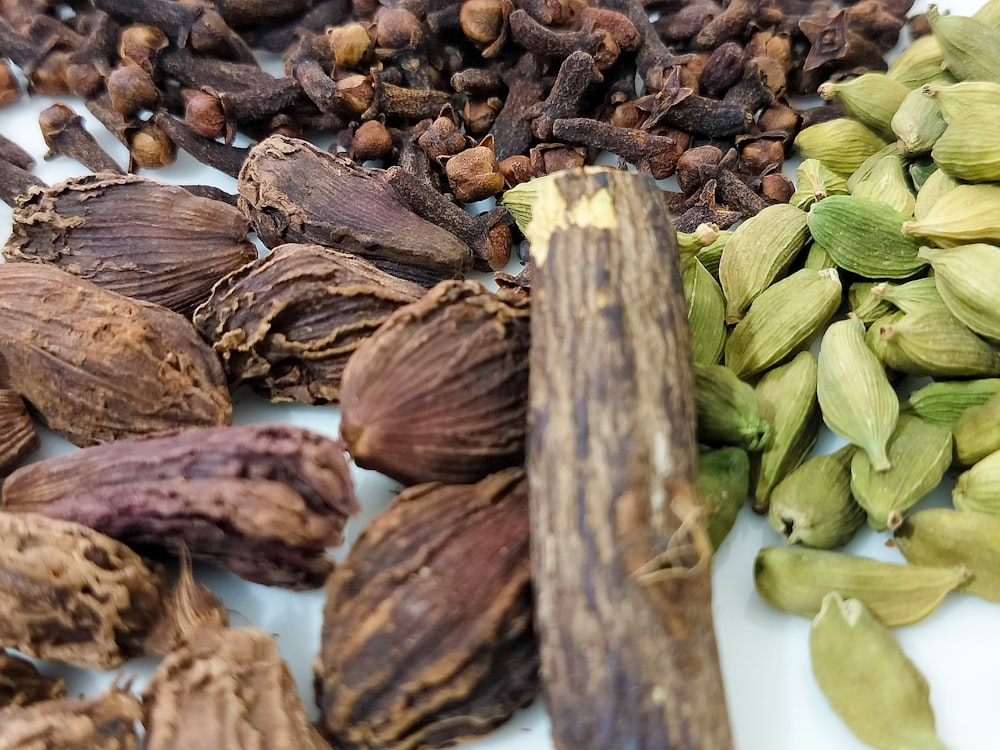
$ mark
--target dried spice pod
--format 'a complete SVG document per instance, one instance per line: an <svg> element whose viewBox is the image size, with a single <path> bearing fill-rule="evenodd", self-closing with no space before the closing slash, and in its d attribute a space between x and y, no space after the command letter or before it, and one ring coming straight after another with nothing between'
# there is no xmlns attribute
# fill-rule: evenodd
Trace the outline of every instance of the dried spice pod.
<svg viewBox="0 0 1000 750"><path fill-rule="evenodd" d="M39 446L39 438L23 401L16 392L0 388L0 479L11 471L26 457Z"/></svg>
<svg viewBox="0 0 1000 750"><path fill-rule="evenodd" d="M0 610L6 614L0 620L0 647L14 648L29 656L98 669L111 669L136 656L148 653L147 639L164 618L166 597L162 575L150 569L136 553L123 544L82 525L36 515L0 512Z"/></svg>
<svg viewBox="0 0 1000 750"><path fill-rule="evenodd" d="M387 272L425 285L460 276L472 267L472 250L448 231L421 218L400 203L385 182L382 171L360 167L348 159L331 154L302 140L276 135L268 138L252 149L239 174L239 205L264 243L271 247L288 242L315 243L360 255Z"/></svg>
<svg viewBox="0 0 1000 750"><path fill-rule="evenodd" d="M532 701L538 692L538 656L532 621L528 488L523 472L513 468L490 476L474 485L425 484L403 491L389 508L375 518L352 547L347 559L328 580L321 650L315 666L321 731L341 750L377 748L408 750L439 747L484 734L510 718L514 711Z"/></svg>
<svg viewBox="0 0 1000 750"><path fill-rule="evenodd" d="M256 247L248 240L248 223L238 210L223 202L196 196L183 188L132 175L95 174L72 178L36 193L20 203L13 212L13 230L3 249L4 260L48 263L119 294L155 303L186 315L207 298L214 282L257 257Z"/></svg>
<svg viewBox="0 0 1000 750"><path fill-rule="evenodd" d="M136 698L126 689L114 687L96 698L77 698L50 700L23 707L10 707L0 711L0 746L5 750L34 750L38 748L57 748L61 750L136 750L140 745L137 729L142 720L142 710Z"/></svg>
<svg viewBox="0 0 1000 750"><path fill-rule="evenodd" d="M0 710L9 706L23 706L42 701L53 700L64 697L66 690L65 679L42 675L31 661L0 649Z"/></svg>
<svg viewBox="0 0 1000 750"><path fill-rule="evenodd" d="M255 582L301 589L320 586L333 567L324 549L342 543L345 520L359 510L341 443L305 429L282 425L247 426L184 430L142 438L123 439L31 464L7 477L3 486L4 509L11 512L34 513L82 523L129 544L165 547L178 553L185 546L194 558L208 561Z"/></svg>
<svg viewBox="0 0 1000 750"><path fill-rule="evenodd" d="M233 388L246 382L273 401L295 401L303 403L336 402L339 398L342 373L348 359L362 341L373 333L395 309L421 298L425 288L386 273L357 256L316 245L285 244L275 248L269 255L225 277L194 315L194 324L220 357Z"/></svg>
<svg viewBox="0 0 1000 750"><path fill-rule="evenodd" d="M42 264L3 263L0 272L0 386L19 392L51 429L78 445L89 445L132 434L143 434L176 428L228 424L232 409L224 375L217 358L185 318L157 305L136 300L111 292L56 268Z"/></svg>
<svg viewBox="0 0 1000 750"><path fill-rule="evenodd" d="M476 281L448 281L439 283L416 302L398 309L349 359L341 383L341 436L357 465L380 471L408 485L431 480L458 483L477 481L492 472L520 463L523 458L526 424L529 330L528 301L515 294L493 294Z"/></svg>
<svg viewBox="0 0 1000 750"><path fill-rule="evenodd" d="M543 181L528 232L532 256L532 331L528 467L532 512L532 560L544 690L556 747L578 750L617 748L648 750L677 747L731 748L732 742L712 619L709 535L694 495L697 465L691 352L676 239L653 179L621 171L596 169L561 173Z"/></svg>
<svg viewBox="0 0 1000 750"><path fill-rule="evenodd" d="M228 628L216 609L204 610L198 600L200 594L191 577L189 565L184 564L177 588L178 631L179 643L157 667L142 694L145 734L144 750L164 750L189 747L211 747L219 750L251 748L295 748L299 750L328 750L328 746L309 723L304 706L288 668L272 635L257 627Z"/></svg>

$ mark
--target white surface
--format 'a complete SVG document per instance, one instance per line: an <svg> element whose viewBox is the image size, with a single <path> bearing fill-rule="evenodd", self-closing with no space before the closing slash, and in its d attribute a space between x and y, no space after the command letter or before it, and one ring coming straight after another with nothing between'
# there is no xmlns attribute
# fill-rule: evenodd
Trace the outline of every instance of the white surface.
<svg viewBox="0 0 1000 750"><path fill-rule="evenodd" d="M728 703L737 746L743 750L860 750L864 749L828 707L811 676L807 644L808 621L772 610L753 592L753 558L762 546L782 543L764 520L745 509L732 533L715 558L714 611ZM1000 743L1000 608L969 596L953 595L925 622L895 631L904 649L928 679L941 737L952 750L986 750ZM226 573L198 567L196 574L220 595L231 612L234 626L251 622L275 633L311 715L316 717L312 688L312 660L318 649L321 623L322 591L295 593L249 583ZM0 111L0 131L37 156L36 174L50 183L87 170L63 157L47 163L40 159L45 150L37 125L37 113L54 100L37 97ZM243 390L235 396L235 423L290 422L336 437L338 416L336 408L272 405ZM464 745L471 750L549 750L552 746L545 712L537 703L489 737ZM139 689L157 662L152 659L135 660L114 673L101 674L46 664L43 671L66 675L71 693L97 691L121 674L135 678ZM357 493L365 514L348 523L348 541L355 539L367 519L386 506L397 488L391 481L371 472L355 470ZM145 174L168 182L213 184L233 192L234 181L181 155L175 167ZM863 529L847 550L888 560L902 560L897 551L884 545L889 536ZM67 99L85 118L90 129L122 164L125 150L96 124L81 104ZM68 443L45 433L39 459L74 449ZM976 0L951 0L940 5L956 12L969 13L981 4ZM946 503L953 476L922 505ZM0 203L0 241L9 233L10 209ZM817 450L826 451L836 443L827 433Z"/></svg>

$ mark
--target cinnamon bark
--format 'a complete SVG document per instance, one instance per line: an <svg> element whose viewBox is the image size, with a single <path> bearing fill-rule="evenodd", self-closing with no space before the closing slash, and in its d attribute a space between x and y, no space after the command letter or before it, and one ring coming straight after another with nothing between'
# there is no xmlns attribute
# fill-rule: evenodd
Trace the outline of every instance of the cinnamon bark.
<svg viewBox="0 0 1000 750"><path fill-rule="evenodd" d="M612 170L594 169L562 173L543 186L528 235L533 249L528 468L531 495L532 555L544 690L557 749L722 750L733 747L711 613L710 546L694 496L696 448L690 344L675 236L652 179Z"/></svg>

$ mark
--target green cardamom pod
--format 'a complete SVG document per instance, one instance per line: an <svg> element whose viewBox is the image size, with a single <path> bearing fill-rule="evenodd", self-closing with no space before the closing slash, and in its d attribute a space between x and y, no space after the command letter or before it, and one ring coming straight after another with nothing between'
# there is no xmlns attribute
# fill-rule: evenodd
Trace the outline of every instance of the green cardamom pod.
<svg viewBox="0 0 1000 750"><path fill-rule="evenodd" d="M850 192L845 177L833 171L824 165L819 159L804 158L797 169L796 180L797 189L790 198L789 203L803 210L807 210L812 204L825 198L829 195L845 195Z"/></svg>
<svg viewBox="0 0 1000 750"><path fill-rule="evenodd" d="M698 252L710 245L718 239L721 231L715 223L702 223L697 226L693 232L676 232L679 254L682 265L692 258L697 256Z"/></svg>
<svg viewBox="0 0 1000 750"><path fill-rule="evenodd" d="M837 269L829 268L820 270L802 269L775 283L756 298L743 318L730 333L725 349L725 363L741 377L750 377L784 361L799 351L807 348L835 313L841 302L842 288Z"/></svg>
<svg viewBox="0 0 1000 750"><path fill-rule="evenodd" d="M810 244L803 262L803 268L819 271L825 269L836 269L837 264L825 249L818 243L814 242Z"/></svg>
<svg viewBox="0 0 1000 750"><path fill-rule="evenodd" d="M937 166L926 154L908 163L907 168L907 173L914 189L918 191L928 177L935 172L939 171Z"/></svg>
<svg viewBox="0 0 1000 750"><path fill-rule="evenodd" d="M937 734L929 687L925 678L903 651L890 630L877 620L861 600L842 597L841 593L831 593L823 601L820 611L811 624L809 642L813 675L831 707L858 739L876 750L948 750Z"/></svg>
<svg viewBox="0 0 1000 750"><path fill-rule="evenodd" d="M752 387L741 379L729 368L722 365L696 365L694 369L697 435L700 442L708 444L737 445L752 451L760 450L768 441L769 427L761 418L756 395Z"/></svg>
<svg viewBox="0 0 1000 750"><path fill-rule="evenodd" d="M696 257L692 257L686 262L682 263L682 275L691 339L693 361L698 364L707 365L717 364L721 359L726 339L725 312L725 301L722 290L718 283Z"/></svg>
<svg viewBox="0 0 1000 750"><path fill-rule="evenodd" d="M931 33L915 39L897 56L890 62L886 71L887 76L911 89L919 87L928 82L944 80L953 81L955 77L943 70L943 58L939 44Z"/></svg>
<svg viewBox="0 0 1000 750"><path fill-rule="evenodd" d="M949 428L927 422L914 415L900 413L896 428L889 441L887 450L891 468L884 472L876 472L864 451L855 452L851 465L851 491L858 504L867 512L869 526L878 531L897 528L902 522L904 512L940 484L952 460L952 436Z"/></svg>
<svg viewBox="0 0 1000 750"><path fill-rule="evenodd" d="M986 0L971 17L976 20L992 28L1000 28L1000 0Z"/></svg>
<svg viewBox="0 0 1000 750"><path fill-rule="evenodd" d="M1000 341L1000 255L1000 247L982 242L948 248L921 248L918 256L929 262L934 271L933 280L942 300L952 314L973 331L994 341Z"/></svg>
<svg viewBox="0 0 1000 750"><path fill-rule="evenodd" d="M921 88L915 88L907 94L892 118L891 127L898 139L904 153L911 156L930 152L935 142L948 126L936 101Z"/></svg>
<svg viewBox="0 0 1000 750"><path fill-rule="evenodd" d="M721 448L701 452L698 457L698 470L696 484L696 491L706 515L706 530L714 549L718 549L730 531L749 494L750 480L750 461L748 453L744 449L733 446L726 446Z"/></svg>
<svg viewBox="0 0 1000 750"><path fill-rule="evenodd" d="M1000 81L1000 30L991 27L973 18L956 14L943 14L932 4L928 9L926 15L934 36L938 41L945 67L960 81Z"/></svg>
<svg viewBox="0 0 1000 750"><path fill-rule="evenodd" d="M725 247L735 230L721 230L717 239L697 252L696 257L718 282L719 276L719 267Z"/></svg>
<svg viewBox="0 0 1000 750"><path fill-rule="evenodd" d="M807 213L791 205L780 203L767 206L757 214L741 223L727 243L720 261L719 276L726 303L726 322L732 324L738 322L753 299L784 274L808 239Z"/></svg>
<svg viewBox="0 0 1000 750"><path fill-rule="evenodd" d="M758 458L754 496L754 509L758 512L766 512L771 493L777 483L802 462L817 440L820 423L820 416L816 392L817 362L810 352L802 351L786 364L768 370L757 383L755 390L762 419L770 425L770 439Z"/></svg>
<svg viewBox="0 0 1000 750"><path fill-rule="evenodd" d="M938 199L953 188L960 184L957 180L942 170L938 169L930 174L919 188L915 199L914 214L915 219L921 220L927 216Z"/></svg>
<svg viewBox="0 0 1000 750"><path fill-rule="evenodd" d="M907 313L891 324L880 327L879 334L885 345L882 354L884 362L893 368L907 374L937 378L984 377L1000 375L1000 351L978 336L948 311L930 307L911 313Z"/></svg>
<svg viewBox="0 0 1000 750"><path fill-rule="evenodd" d="M851 540L856 532L865 522L866 513L851 496L851 456L859 452L855 446L848 445L833 454L812 457L793 470L777 484L771 496L768 518L770 525L790 543L801 543L809 547L828 549L842 546Z"/></svg>
<svg viewBox="0 0 1000 750"><path fill-rule="evenodd" d="M778 609L807 618L813 617L819 612L823 598L834 590L846 596L861 599L877 618L888 627L908 625L924 619L935 610L948 592L953 590L968 578L969 572L959 564L946 564L936 567L890 563L834 551L791 546L787 547L764 547L757 554L754 567L755 585L758 594L769 604Z"/></svg>
<svg viewBox="0 0 1000 750"><path fill-rule="evenodd" d="M960 511L944 508L935 508L918 512L908 517L894 533L894 543L908 561L916 566L964 566L971 574L957 590L1000 604L1000 517L972 511Z"/></svg>
<svg viewBox="0 0 1000 750"><path fill-rule="evenodd" d="M848 292L848 303L852 315L867 325L895 310L894 305L888 300L873 293L873 289L877 282L856 282L850 285Z"/></svg>
<svg viewBox="0 0 1000 750"><path fill-rule="evenodd" d="M914 236L928 239L942 247L981 242L1000 242L1000 185L989 183L959 184L938 197L927 213L921 219L902 222L901 232L911 240ZM818 206L827 203L823 200Z"/></svg>
<svg viewBox="0 0 1000 750"><path fill-rule="evenodd" d="M952 427L953 433L955 457L958 464L962 466L971 466L1000 449L1000 395L994 394L980 404L970 406L962 411Z"/></svg>
<svg viewBox="0 0 1000 750"><path fill-rule="evenodd" d="M936 283L933 277L924 277L901 284L892 284L888 282L878 282L872 288L872 294L891 303L894 307L906 313L917 313L931 311L943 312L948 310L940 294Z"/></svg>
<svg viewBox="0 0 1000 750"><path fill-rule="evenodd" d="M905 315L902 311L897 310L875 320L866 330L864 338L866 347L874 354L885 369L886 375L890 383L895 383L902 378L903 374L889 367L885 359L886 343L879 333L884 328L892 325Z"/></svg>
<svg viewBox="0 0 1000 750"><path fill-rule="evenodd" d="M947 127L934 142L931 154L934 161L941 169L955 178L968 182L987 182L1000 179L1000 146L987 129L982 127L983 122L995 122L1000 116L1000 83L985 81L966 81L947 86L937 84L924 86L921 90L927 98L935 102Z"/></svg>
<svg viewBox="0 0 1000 750"><path fill-rule="evenodd" d="M873 131L854 119L843 117L830 120L803 128L795 138L794 145L803 159L817 159L832 171L842 175L849 175L856 171L867 158L887 145L886 141Z"/></svg>
<svg viewBox="0 0 1000 750"><path fill-rule="evenodd" d="M501 199L502 204L507 208L521 232L524 233L528 225L531 221L533 209L538 200L540 181L546 179L549 175L534 178L505 190Z"/></svg>
<svg viewBox="0 0 1000 750"><path fill-rule="evenodd" d="M832 431L861 448L867 453L876 471L886 471L892 466L885 448L898 420L899 402L880 362L864 343L865 328L861 321L849 318L831 324L823 335L818 356L817 394L824 421Z"/></svg>
<svg viewBox="0 0 1000 750"><path fill-rule="evenodd" d="M980 512L1000 516L1000 451L996 451L984 457L958 476L952 492L952 500L956 510Z"/></svg>
<svg viewBox="0 0 1000 750"><path fill-rule="evenodd" d="M901 229L910 220L910 215L900 213L882 202L850 195L835 195L818 202L811 207L808 214L808 226L815 241L822 245L841 268L867 278L903 278L911 276L926 264L916 256L920 245L915 238L902 234Z"/></svg>
<svg viewBox="0 0 1000 750"><path fill-rule="evenodd" d="M926 421L942 425L952 429L965 411L971 407L980 406L1000 391L1000 377L968 380L944 380L930 383L912 392L902 406L904 410L914 413ZM998 402L994 413L998 428L997 440L1000 440L1000 402ZM955 448L957 454L959 441L956 434L955 439ZM980 442L980 438L970 436L976 443Z"/></svg>
<svg viewBox="0 0 1000 750"><path fill-rule="evenodd" d="M852 183L849 179L852 195L858 198L868 199L884 203L895 211L908 217L913 215L915 197L908 184L908 179L904 171L904 161L898 154L894 153L879 156L868 170Z"/></svg>
<svg viewBox="0 0 1000 750"><path fill-rule="evenodd" d="M836 98L842 105L845 113L862 123L884 138L889 138L894 135L890 124L893 116L909 92L908 87L882 73L870 72L856 77L840 81L831 81L821 84L818 88L818 93L823 99L830 100Z"/></svg>

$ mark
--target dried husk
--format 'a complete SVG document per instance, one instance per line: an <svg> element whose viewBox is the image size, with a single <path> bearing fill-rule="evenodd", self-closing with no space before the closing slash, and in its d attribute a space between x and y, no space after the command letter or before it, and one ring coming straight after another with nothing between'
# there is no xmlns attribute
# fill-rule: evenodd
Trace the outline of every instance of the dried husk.
<svg viewBox="0 0 1000 750"><path fill-rule="evenodd" d="M185 430L143 438L123 439L30 464L11 474L2 485L5 511L42 514L87 525L131 545L164 547L176 553L186 546L193 558L206 561L258 583L302 589L320 586L334 566L325 549L342 543L345 520L359 510L341 443L314 432L284 424Z"/></svg>
<svg viewBox="0 0 1000 750"><path fill-rule="evenodd" d="M118 295L49 265L0 263L0 386L20 393L52 430L81 447L129 435L143 434L175 428L229 424L232 408L224 375L217 358L188 321L164 307Z"/></svg>
<svg viewBox="0 0 1000 750"><path fill-rule="evenodd" d="M0 647L14 648L29 656L98 669L113 669L128 659L149 652L145 640L164 617L166 596L162 574L149 568L137 554L123 544L81 525L36 515L0 512L0 613Z"/></svg>
<svg viewBox="0 0 1000 750"><path fill-rule="evenodd" d="M31 661L0 649L0 710L9 706L23 706L42 701L58 699L64 697L66 690L65 679L42 675Z"/></svg>
<svg viewBox="0 0 1000 750"><path fill-rule="evenodd" d="M528 496L527 483L521 470L506 470L473 485L426 484L406 490L362 534L328 582L321 652L316 664L317 701L323 714L319 727L335 747L342 750L384 748L399 750L439 747L487 733L533 699L539 690L537 649L532 622Z"/></svg>
<svg viewBox="0 0 1000 750"><path fill-rule="evenodd" d="M238 183L239 205L264 243L270 247L286 243L315 243L360 255L387 272L429 286L442 279L459 277L472 268L472 250L453 234L417 216L397 200L385 181L381 171L358 166L345 157L339 157L302 140L274 134L254 147L243 164Z"/></svg>
<svg viewBox="0 0 1000 750"><path fill-rule="evenodd" d="M421 298L426 289L384 272L354 255L312 244L286 244L275 248L269 255L233 273L217 284L208 300L195 311L194 324L219 355L233 388L246 383L273 401L292 401L311 404L335 402L339 399L341 377L348 358L365 338L371 335L395 309Z"/></svg>
<svg viewBox="0 0 1000 750"><path fill-rule="evenodd" d="M152 302L189 316L195 307L207 298L214 282L257 257L256 247L247 239L249 224L235 206L195 195L183 188L132 175L94 174L69 179L33 194L13 208L13 231L2 251L7 262L21 261L50 264L119 294Z"/></svg>
<svg viewBox="0 0 1000 750"><path fill-rule="evenodd" d="M13 391L0 388L0 478L4 477L38 447L39 439L29 414L21 397Z"/></svg>
<svg viewBox="0 0 1000 750"><path fill-rule="evenodd" d="M492 294L476 281L448 281L439 283L418 301L399 309L350 357L341 382L341 436L357 465L380 471L408 485L432 480L453 483L474 482L495 471L519 464L523 460L526 422L529 331L529 303L517 295Z"/></svg>
<svg viewBox="0 0 1000 750"><path fill-rule="evenodd" d="M36 750L43 748L57 750L136 750L140 745L137 728L142 719L142 710L133 694L126 689L113 686L110 690L95 698L77 698L50 700L23 707L9 707L0 711L0 747L4 750Z"/></svg>
<svg viewBox="0 0 1000 750"><path fill-rule="evenodd" d="M287 665L282 658L273 636L258 627L227 628L214 610L203 611L197 600L198 592L186 564L177 588L180 642L157 667L142 695L145 730L145 750L169 750L175 748L212 748L216 750L243 750L247 748L286 748L298 750L327 750L328 746L309 723L305 709Z"/></svg>

